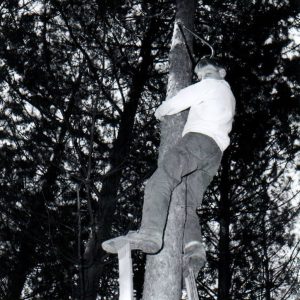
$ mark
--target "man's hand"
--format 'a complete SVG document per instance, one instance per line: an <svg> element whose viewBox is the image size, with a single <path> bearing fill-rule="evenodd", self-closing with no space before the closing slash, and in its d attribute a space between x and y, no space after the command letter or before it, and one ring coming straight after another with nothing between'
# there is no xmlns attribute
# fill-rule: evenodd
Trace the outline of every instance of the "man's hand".
<svg viewBox="0 0 300 300"><path fill-rule="evenodd" d="M160 105L155 112L155 114L154 114L157 119L161 121L162 121L164 116L162 110L162 105Z"/></svg>

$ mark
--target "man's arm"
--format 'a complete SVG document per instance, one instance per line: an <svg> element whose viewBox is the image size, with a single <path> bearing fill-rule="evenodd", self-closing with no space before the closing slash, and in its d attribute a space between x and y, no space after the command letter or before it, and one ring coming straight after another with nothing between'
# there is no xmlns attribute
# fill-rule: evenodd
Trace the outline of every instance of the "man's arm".
<svg viewBox="0 0 300 300"><path fill-rule="evenodd" d="M185 88L181 90L173 97L163 102L158 108L155 113L155 117L160 120L161 120L163 116L168 115L172 115L180 112L188 108L192 105L201 102L201 95L200 90L197 85L192 85L190 86Z"/></svg>

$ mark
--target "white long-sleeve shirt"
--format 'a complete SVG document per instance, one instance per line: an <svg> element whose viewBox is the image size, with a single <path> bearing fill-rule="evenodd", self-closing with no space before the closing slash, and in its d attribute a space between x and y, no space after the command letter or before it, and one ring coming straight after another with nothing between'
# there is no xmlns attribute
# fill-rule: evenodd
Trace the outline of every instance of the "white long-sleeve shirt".
<svg viewBox="0 0 300 300"><path fill-rule="evenodd" d="M235 98L228 83L224 80L208 78L197 83L180 90L175 96L163 102L158 108L155 113L156 118L160 119L166 115L172 115L180 112L186 109L190 108L187 120L183 130L182 136L189 132L196 132L204 134L213 138L223 152L227 148L230 142L229 135L232 128L233 119L235 111Z"/></svg>

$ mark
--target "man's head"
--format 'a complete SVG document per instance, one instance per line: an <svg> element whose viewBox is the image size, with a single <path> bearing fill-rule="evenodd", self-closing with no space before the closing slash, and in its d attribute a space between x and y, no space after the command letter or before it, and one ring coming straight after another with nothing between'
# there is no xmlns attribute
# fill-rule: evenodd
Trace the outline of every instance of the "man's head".
<svg viewBox="0 0 300 300"><path fill-rule="evenodd" d="M214 59L201 59L197 64L195 68L195 72L197 75L199 80L201 80L207 78L219 79L220 80L225 78L226 74L226 70Z"/></svg>

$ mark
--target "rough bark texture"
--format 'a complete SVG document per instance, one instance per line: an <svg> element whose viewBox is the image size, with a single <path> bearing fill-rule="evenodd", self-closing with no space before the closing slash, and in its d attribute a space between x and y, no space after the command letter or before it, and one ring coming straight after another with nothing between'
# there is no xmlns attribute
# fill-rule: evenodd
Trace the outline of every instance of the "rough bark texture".
<svg viewBox="0 0 300 300"><path fill-rule="evenodd" d="M185 218L185 186L183 182L173 191L164 239L164 246L161 252L156 255L148 255L147 258L143 299L146 300L175 300L180 299L181 295L182 279L182 248L183 230ZM191 84L192 74L192 65L182 36L177 25L175 23L170 56L170 69L167 93L167 98L173 96L181 89ZM166 118L162 123L161 128L161 142L159 152L159 159L162 159L166 151L176 143L181 136L182 131L186 118L186 112L179 115L171 116ZM175 21L180 22L189 28L193 28L195 5L194 0L177 0L177 12ZM187 40L191 47L192 38L186 33Z"/></svg>
<svg viewBox="0 0 300 300"><path fill-rule="evenodd" d="M219 239L219 262L218 271L219 269L218 280L219 284L218 289L218 300L230 300L231 273L230 266L231 259L230 254L230 233L229 229L230 225L230 211L229 182L229 174L230 166L229 159L228 155L224 155L222 166L222 171L220 187L220 191L221 197L220 196L219 217L220 228Z"/></svg>

